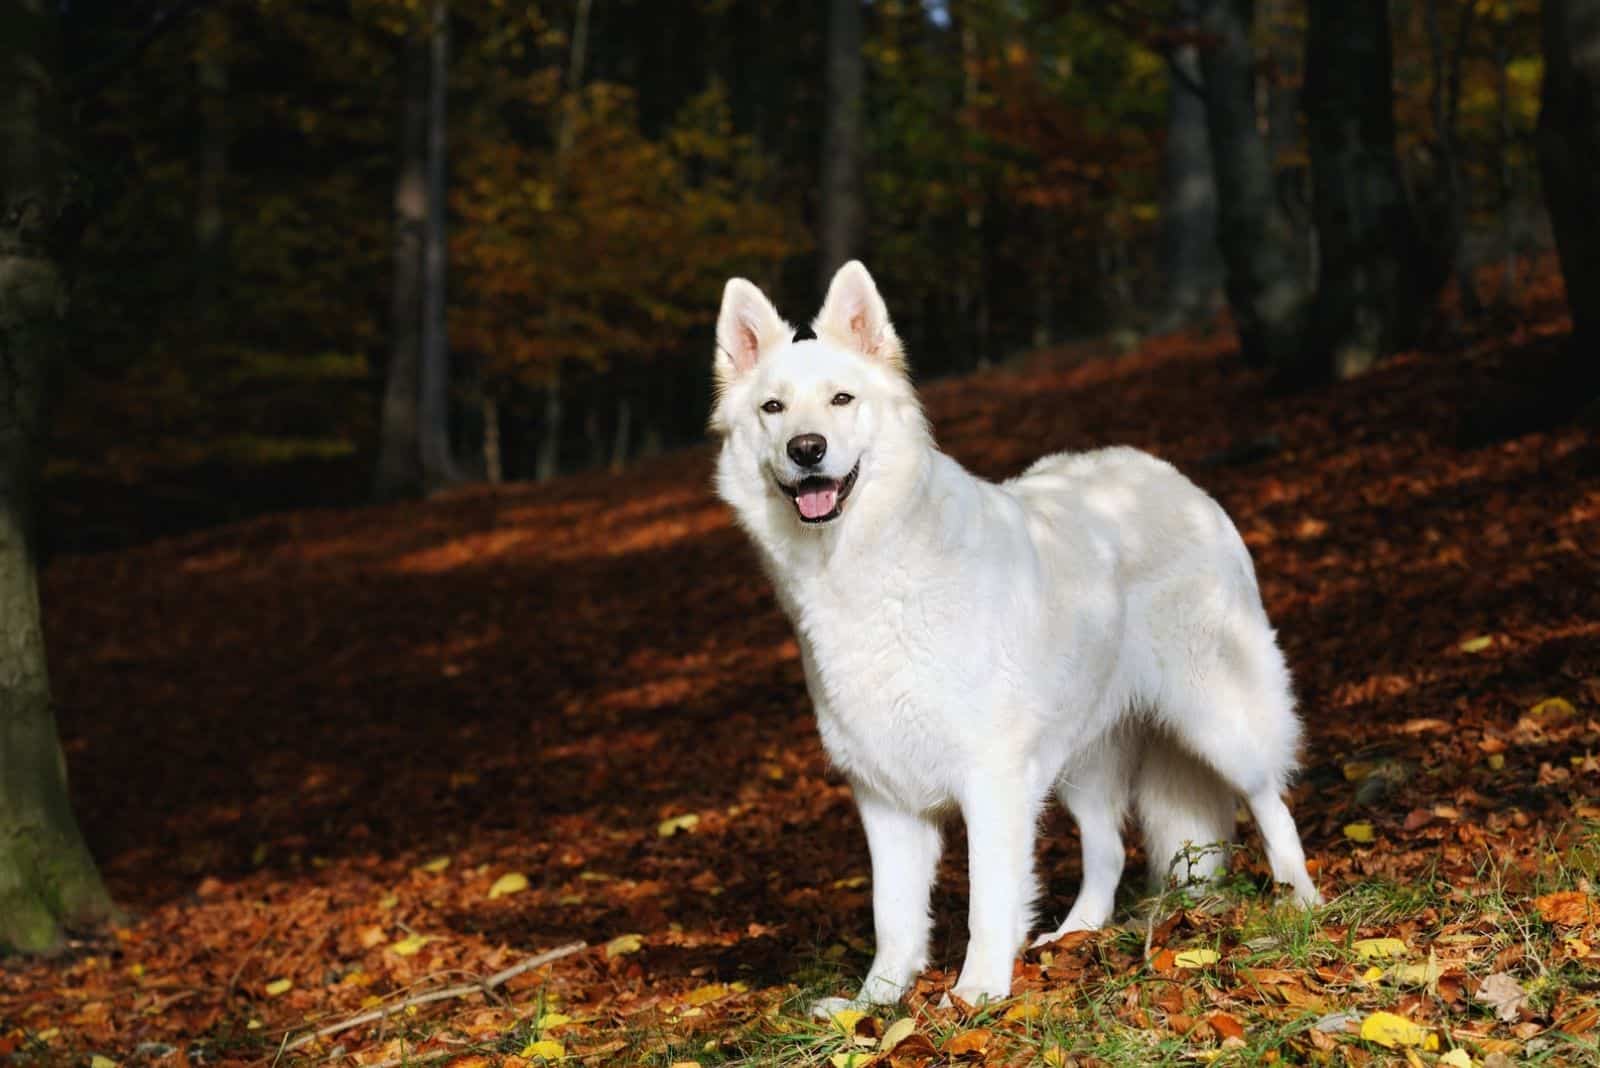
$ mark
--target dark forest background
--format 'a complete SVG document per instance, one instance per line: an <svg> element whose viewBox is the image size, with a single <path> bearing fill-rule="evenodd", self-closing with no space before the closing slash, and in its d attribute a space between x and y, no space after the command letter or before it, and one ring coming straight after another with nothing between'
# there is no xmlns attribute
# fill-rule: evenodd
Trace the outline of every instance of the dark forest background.
<svg viewBox="0 0 1600 1068"><path fill-rule="evenodd" d="M567 0L539 4L491 1L73 0L61 4L65 74L79 157L70 341L47 470L52 546L99 548L269 508L405 495L468 479L532 479L610 466L703 437L712 316L724 278L743 273L768 289L791 320L809 320L828 272L849 255L865 259L889 297L921 378L976 368L1033 348L1097 338L1130 348L1145 334L1210 323L1230 295L1246 359L1278 366L1286 383L1359 372L1386 353L1514 300L1530 254L1549 244L1535 143L1543 65L1538 3L1429 0L1359 3L1035 0Z"/></svg>

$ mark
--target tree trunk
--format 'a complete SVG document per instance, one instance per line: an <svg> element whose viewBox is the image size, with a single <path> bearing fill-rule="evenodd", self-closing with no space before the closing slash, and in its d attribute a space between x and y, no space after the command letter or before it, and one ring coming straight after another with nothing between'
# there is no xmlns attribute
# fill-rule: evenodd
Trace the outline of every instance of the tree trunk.
<svg viewBox="0 0 1600 1068"><path fill-rule="evenodd" d="M1542 11L1545 70L1537 141L1545 191L1573 320L1574 342L1564 376L1575 400L1592 401L1600 397L1600 358L1595 355L1600 339L1600 233L1593 224L1594 206L1600 202L1600 171L1594 163L1600 156L1600 0L1545 0Z"/></svg>
<svg viewBox="0 0 1600 1068"><path fill-rule="evenodd" d="M1184 44L1175 51L1169 76L1168 132L1164 156L1161 244L1165 290L1156 325L1158 333L1180 328L1212 312L1221 282L1221 267L1217 246L1217 197L1207 132L1205 99L1199 90L1204 86L1196 47ZM1187 0L1179 4L1178 29L1192 32L1195 3Z"/></svg>
<svg viewBox="0 0 1600 1068"><path fill-rule="evenodd" d="M447 0L432 0L429 47L429 87L427 121L427 205L423 242L423 303L420 390L420 447L423 487L430 492L460 480L452 457L449 428L450 414L450 358L446 325L447 243L447 135L446 114L449 66L449 6Z"/></svg>
<svg viewBox="0 0 1600 1068"><path fill-rule="evenodd" d="M393 237L394 269L391 320L392 344L381 413L380 450L374 486L374 497L383 500L418 494L422 487L419 402L422 311L422 236L426 214L427 48L427 36L416 27L404 43L400 153L393 199Z"/></svg>
<svg viewBox="0 0 1600 1068"><path fill-rule="evenodd" d="M1254 15L1251 0L1202 0L1197 26L1210 43L1201 52L1201 70L1206 91L1206 119L1217 189L1219 246L1226 273L1225 285L1244 359L1252 365L1272 367L1283 376L1296 377L1305 295L1293 252L1290 228L1274 196L1273 172L1257 116L1254 53L1249 39Z"/></svg>
<svg viewBox="0 0 1600 1068"><path fill-rule="evenodd" d="M87 925L110 918L114 912L70 810L64 761L53 717L37 589L33 532L34 500L47 418L47 382L59 368L67 293L57 241L66 197L62 116L58 103L56 5L45 0L10 0L0 7L0 197L0 376L6 387L0 390L0 949L43 950L58 942L63 927Z"/></svg>
<svg viewBox="0 0 1600 1068"><path fill-rule="evenodd" d="M1305 102L1321 269L1305 346L1316 371L1343 379L1361 374L1398 347L1409 342L1418 321L1417 246L1411 212L1401 184L1395 148L1390 35L1387 0L1311 0L1307 48Z"/></svg>
<svg viewBox="0 0 1600 1068"><path fill-rule="evenodd" d="M826 124L824 133L819 258L819 284L823 292L837 269L859 253L864 215L862 179L862 115L863 105L862 0L830 0L828 12L826 79Z"/></svg>
<svg viewBox="0 0 1600 1068"><path fill-rule="evenodd" d="M195 309L198 320L209 323L217 314L217 293L225 262L225 225L222 200L226 171L229 128L227 111L229 28L226 11L218 6L206 10L201 19L199 53L196 60L202 135L202 143L198 171L195 228Z"/></svg>
<svg viewBox="0 0 1600 1068"><path fill-rule="evenodd" d="M541 442L536 459L535 477L538 482L549 481L559 473L563 418L563 402L559 369L556 369L545 383Z"/></svg>

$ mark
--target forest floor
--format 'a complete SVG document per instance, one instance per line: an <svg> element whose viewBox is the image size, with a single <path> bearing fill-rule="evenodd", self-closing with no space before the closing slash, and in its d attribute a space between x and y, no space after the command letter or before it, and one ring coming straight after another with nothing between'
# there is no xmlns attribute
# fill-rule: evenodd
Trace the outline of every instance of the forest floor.
<svg viewBox="0 0 1600 1068"><path fill-rule="evenodd" d="M1553 283L1476 335L1394 359L1360 381L1278 398L1228 354L1227 335L1171 337L1116 359L1057 349L924 391L945 449L985 476L1014 474L1040 452L1122 442L1175 460L1229 508L1251 548L1302 699L1309 740L1292 803L1328 906L1308 913L1276 905L1252 834L1215 893L1143 901L1131 866L1117 928L1027 953L1011 1001L981 1010L937 1009L964 947L965 860L957 829L936 896L935 964L905 1006L864 1019L806 1020L807 998L849 991L871 958L867 851L845 786L828 769L806 702L795 644L744 541L710 491L710 447L653 459L623 474L457 492L420 504L283 514L114 552L56 558L43 583L59 715L80 819L129 922L45 960L0 960L0 1054L19 1064L533 1064L909 1064L1600 1063L1600 454L1591 429L1541 417L1536 381L1565 329ZM1043 922L1061 918L1079 877L1074 830L1055 812L1042 833ZM588 946L483 990L472 984L579 940ZM358 1014L389 1014L304 1040Z"/></svg>

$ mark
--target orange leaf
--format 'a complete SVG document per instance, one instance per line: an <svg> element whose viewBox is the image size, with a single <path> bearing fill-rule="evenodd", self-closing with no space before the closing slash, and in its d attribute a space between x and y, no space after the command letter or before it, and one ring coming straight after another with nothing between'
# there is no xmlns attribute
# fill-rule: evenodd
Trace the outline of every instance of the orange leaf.
<svg viewBox="0 0 1600 1068"><path fill-rule="evenodd" d="M1224 1012L1215 1012L1206 1018L1206 1022L1224 1039L1233 1038L1243 1039L1245 1035L1245 1028L1237 1019Z"/></svg>
<svg viewBox="0 0 1600 1068"><path fill-rule="evenodd" d="M1580 926L1588 922L1595 910L1593 904L1585 893L1575 891L1566 891L1549 894L1535 899L1534 904L1543 920L1549 923L1570 926Z"/></svg>
<svg viewBox="0 0 1600 1068"><path fill-rule="evenodd" d="M992 1037L991 1033L985 1029L974 1029L957 1034L945 1044L944 1052L951 1056L959 1056L970 1053L982 1053L988 1046Z"/></svg>

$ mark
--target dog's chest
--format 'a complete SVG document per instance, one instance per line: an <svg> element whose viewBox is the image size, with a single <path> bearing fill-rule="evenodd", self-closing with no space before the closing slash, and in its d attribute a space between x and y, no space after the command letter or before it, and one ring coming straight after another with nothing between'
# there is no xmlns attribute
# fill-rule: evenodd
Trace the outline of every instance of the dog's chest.
<svg viewBox="0 0 1600 1068"><path fill-rule="evenodd" d="M836 765L851 778L865 782L910 808L933 808L949 802L984 747L994 744L992 714L998 695L1012 688L999 628L973 627L973 607L954 584L925 583L917 589L887 583L807 604L797 622L807 659L807 675L822 739Z"/></svg>

